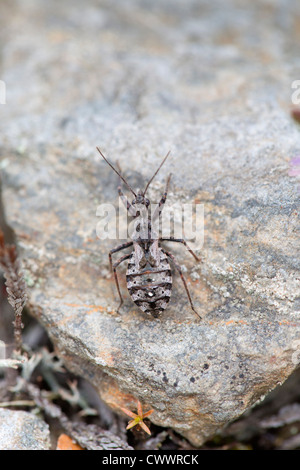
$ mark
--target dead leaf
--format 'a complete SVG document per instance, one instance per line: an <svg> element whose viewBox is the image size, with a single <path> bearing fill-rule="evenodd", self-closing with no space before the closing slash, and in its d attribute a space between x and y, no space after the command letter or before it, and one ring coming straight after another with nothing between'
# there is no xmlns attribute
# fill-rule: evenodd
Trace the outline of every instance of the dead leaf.
<svg viewBox="0 0 300 470"><path fill-rule="evenodd" d="M57 449L55 450L84 450L84 449L72 440L69 436L65 434L61 434L58 439L57 445Z"/></svg>

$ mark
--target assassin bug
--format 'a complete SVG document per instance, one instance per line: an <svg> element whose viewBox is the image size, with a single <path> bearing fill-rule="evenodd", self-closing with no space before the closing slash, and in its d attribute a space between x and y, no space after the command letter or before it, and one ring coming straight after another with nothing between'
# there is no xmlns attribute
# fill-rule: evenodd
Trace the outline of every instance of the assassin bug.
<svg viewBox="0 0 300 470"><path fill-rule="evenodd" d="M109 253L110 268L113 273L120 300L117 313L123 303L116 268L124 261L128 260L128 264L126 276L128 291L133 301L144 313L149 314L156 318L160 317L161 313L165 310L170 299L172 286L172 275L169 260L173 262L183 282L192 310L201 318L195 309L185 280L180 266L173 255L160 246L161 241L179 242L183 244L199 263L200 260L183 239L171 237L167 238L158 237L153 230L152 223L160 216L167 197L171 174L168 177L164 193L151 216L150 201L146 197L146 193L152 181L168 157L170 152L165 157L152 177L148 182L144 191L140 190L135 193L121 173L119 166L117 170L106 158L97 146L98 152L119 177L118 193L130 216L137 220L135 235L132 240L113 249ZM113 254L133 245L133 252L123 256L113 264L112 259ZM121 187L122 180L134 196L131 204L123 193Z"/></svg>

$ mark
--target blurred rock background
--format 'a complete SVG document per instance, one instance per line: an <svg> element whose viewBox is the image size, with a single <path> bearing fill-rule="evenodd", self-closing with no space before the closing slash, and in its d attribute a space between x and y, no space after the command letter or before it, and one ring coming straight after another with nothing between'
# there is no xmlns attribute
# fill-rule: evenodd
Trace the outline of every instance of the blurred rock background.
<svg viewBox="0 0 300 470"><path fill-rule="evenodd" d="M0 77L7 85L7 104L0 107L0 163L6 224L1 210L1 222L7 243L17 243L30 298L24 314L24 335L29 364L3 372L2 403L17 402L27 411L34 409L50 424L54 449L60 432L67 432L85 448L85 433L91 433L94 446L147 447L294 448L299 447L298 349L299 345L299 190L295 171L290 168L299 153L299 125L290 117L292 84L299 76L300 10L295 0L241 2L201 1L68 1L13 1L0 4ZM98 144L114 163L118 158L133 187L144 185L165 153L171 148L172 156L148 192L153 200L158 200L169 172L174 174L169 200L205 204L205 241L201 254L203 262L197 267L179 247L174 247L203 320L199 325L190 310L180 282L176 282L170 307L159 322L147 320L127 298L121 316L115 314L116 296L108 271L107 252L119 241L99 241L95 235L97 205L116 201L116 177L94 151ZM151 416L153 435L148 441L143 435L125 434L124 415L118 416L120 405L134 409L137 398L155 411ZM11 344L13 336L9 308L2 288L0 338ZM79 420L83 427L80 437L71 425ZM252 406L275 388L265 401L252 410Z"/></svg>

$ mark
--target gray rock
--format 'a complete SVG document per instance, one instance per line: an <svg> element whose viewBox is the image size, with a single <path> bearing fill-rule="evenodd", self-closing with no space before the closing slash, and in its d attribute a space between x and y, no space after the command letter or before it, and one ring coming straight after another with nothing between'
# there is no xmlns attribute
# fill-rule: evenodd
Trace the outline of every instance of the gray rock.
<svg viewBox="0 0 300 470"><path fill-rule="evenodd" d="M43 421L34 415L24 411L15 411L7 409L0 409L0 450L50 450L50 434L48 425Z"/></svg>
<svg viewBox="0 0 300 470"><path fill-rule="evenodd" d="M138 0L128 3L87 1L83 11L79 2L43 2L36 0L24 4L20 1L10 1L1 17L5 24L2 34L2 68L8 91L7 103L1 110L0 132L2 137L3 196L8 222L16 233L30 291L30 310L44 324L66 366L93 382L103 400L117 411L120 406L135 408L137 399L155 410L150 418L155 424L172 427L197 446L227 423L238 417L289 376L299 363L299 194L296 178L289 176L289 161L299 150L299 130L289 116L294 70L299 58L296 34L300 14L298 1L254 1L241 8L239 0L210 2L178 1L169 2ZM96 235L97 207L100 203L117 203L117 178L95 151L97 144L114 163L118 158L126 176L134 188L144 185L170 148L171 156L155 180L149 194L152 200L158 201L169 172L174 174L169 195L170 203L194 202L204 204L205 236L199 265L181 246L172 248L184 270L195 305L203 319L200 323L191 310L178 276L169 306L159 321L148 318L127 298L120 314L115 311L118 302L113 280L108 274L108 250L119 244L120 240L99 240ZM120 282L125 294L124 270L120 269Z"/></svg>

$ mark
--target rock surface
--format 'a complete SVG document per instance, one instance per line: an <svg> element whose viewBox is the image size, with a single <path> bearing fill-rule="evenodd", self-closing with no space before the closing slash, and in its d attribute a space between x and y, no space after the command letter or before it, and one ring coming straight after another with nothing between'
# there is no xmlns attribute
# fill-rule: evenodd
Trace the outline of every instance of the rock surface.
<svg viewBox="0 0 300 470"><path fill-rule="evenodd" d="M50 450L50 434L48 425L39 418L25 411L16 411L0 408L0 450Z"/></svg>
<svg viewBox="0 0 300 470"><path fill-rule="evenodd" d="M150 417L155 424L172 427L197 446L227 423L236 418L289 376L298 364L300 356L299 221L299 193L296 182L289 174L289 161L300 151L299 129L289 116L292 88L296 68L299 64L300 8L297 0L254 1L244 6L237 0L211 2L140 0L129 2L85 1L84 9L79 1L51 2L33 1L29 2L13 1L1 6L1 77L7 84L7 104L0 107L1 161L4 203L8 222L16 233L30 291L30 309L45 326L66 366L92 382L105 402L117 410L120 405L135 408L137 399L155 410ZM165 153L171 148L171 156L157 177L148 195L157 202L169 171L174 175L169 197L170 203L197 202L205 205L205 238L199 265L181 246L171 247L184 269L195 305L203 319L200 323L189 307L180 279L176 279L170 304L160 320L147 319L127 296L120 314L115 311L118 301L113 280L109 274L108 251L120 241L96 239L97 207L100 203L117 203L117 178L94 150L97 144L114 163L118 158L126 176L134 188L145 184ZM121 268L120 282L125 296L126 282Z"/></svg>

